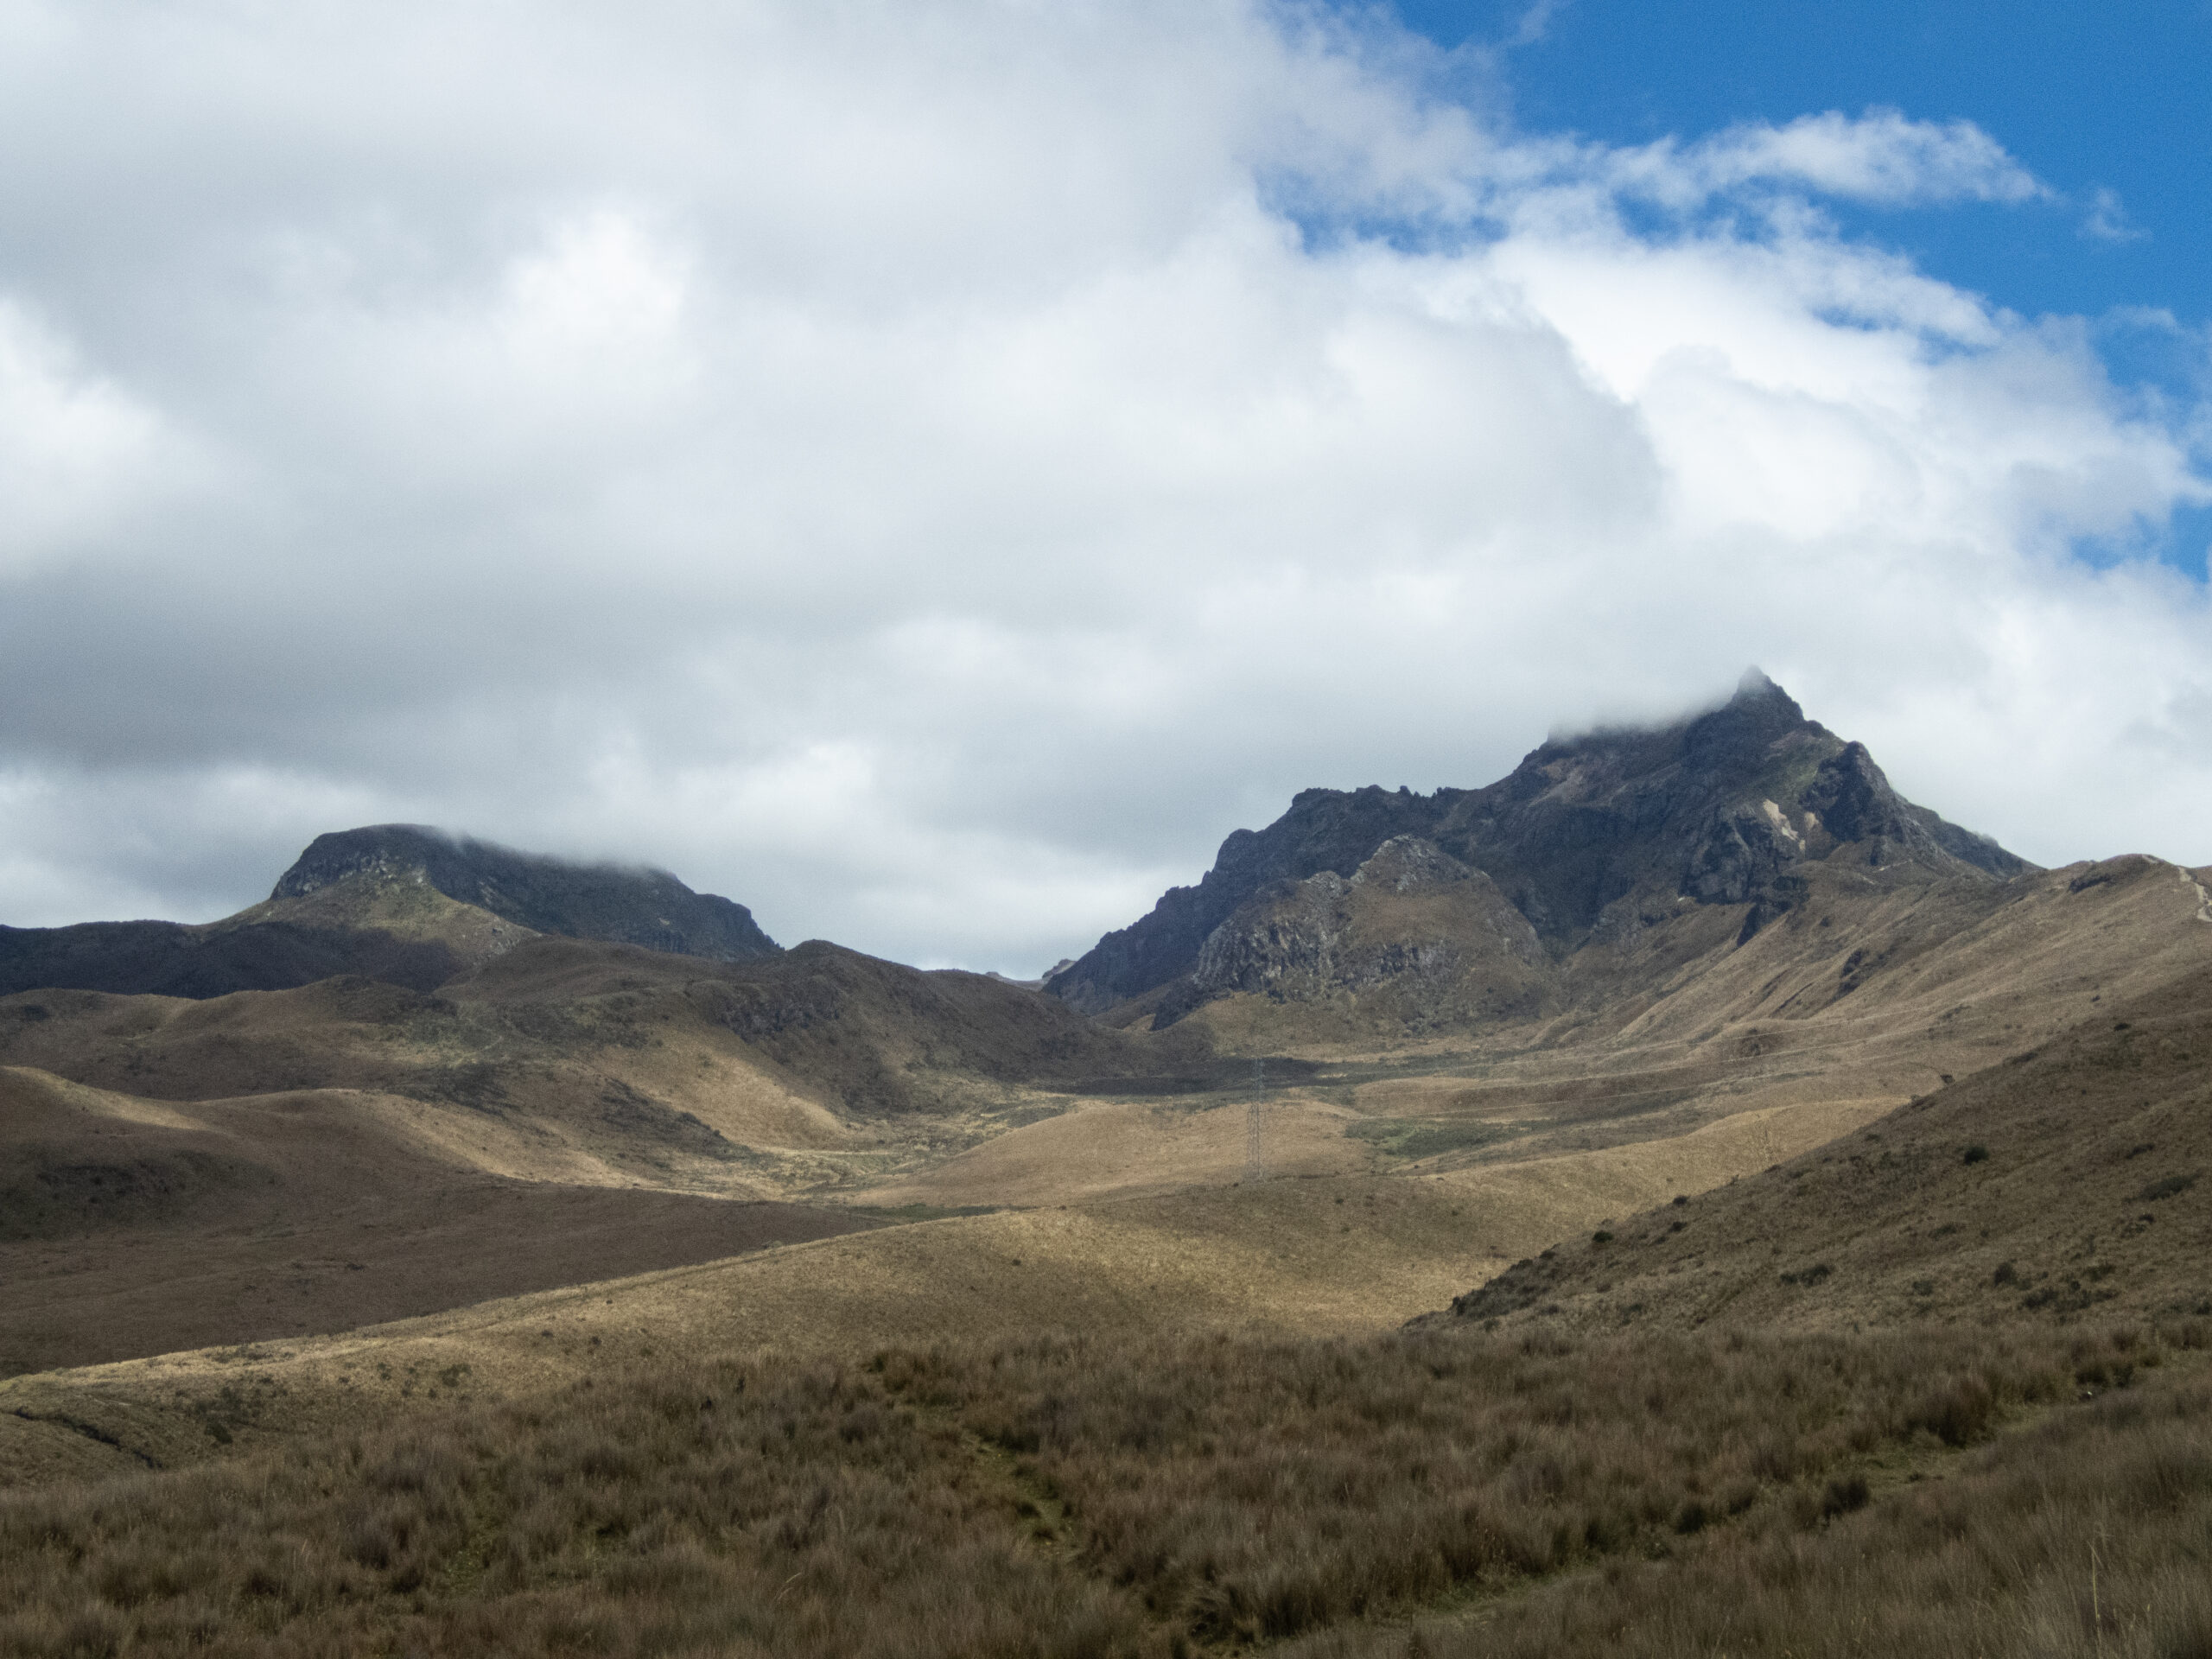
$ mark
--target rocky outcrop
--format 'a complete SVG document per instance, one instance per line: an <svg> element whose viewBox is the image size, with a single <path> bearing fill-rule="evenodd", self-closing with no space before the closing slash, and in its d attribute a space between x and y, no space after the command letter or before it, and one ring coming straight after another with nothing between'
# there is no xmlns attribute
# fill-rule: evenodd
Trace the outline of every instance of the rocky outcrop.
<svg viewBox="0 0 2212 1659"><path fill-rule="evenodd" d="M1544 1003L1554 976L1534 929L1489 879L1422 838L1402 835L1388 840L1348 879L1325 870L1301 881L1276 883L1252 897L1208 936L1192 973L1171 989L1155 1020L1162 1027L1217 996L1248 992L1281 1001L1360 997L1387 989L1400 1016L1419 1024L1456 1014L1533 1014Z"/></svg>
<svg viewBox="0 0 2212 1659"><path fill-rule="evenodd" d="M422 826L381 825L320 836L277 882L271 899L303 897L346 880L422 880L448 897L540 933L630 944L681 955L734 963L773 955L781 949L759 928L747 907L716 895L697 893L664 870L575 863L518 851Z"/></svg>
<svg viewBox="0 0 2212 1659"><path fill-rule="evenodd" d="M1744 940L1801 900L1808 865L1840 860L1891 882L2005 879L2032 868L1997 845L1898 797L1866 750L1810 721L1782 688L1753 670L1725 705L1664 728L1602 730L1541 745L1507 777L1480 790L1306 791L1266 830L1235 832L1197 887L1171 889L1149 914L1047 979L1047 990L1091 1013L1176 985L1172 1001L1265 987L1331 982L1338 946L1324 941L1343 893L1316 883L1325 874L1347 884L1383 843L1406 838L1482 878L1516 913L1549 960L1563 960L1597 934L1609 912L1691 900L1703 906L1741 906Z"/></svg>
<svg viewBox="0 0 2212 1659"><path fill-rule="evenodd" d="M1283 817L1263 831L1235 830L1222 843L1214 866L1195 887L1173 888L1135 925L1106 934L1085 956L1048 974L1046 988L1083 1012L1096 1014L1128 998L1189 973L1211 932L1258 891L1279 881L1301 881L1325 871L1349 879L1383 841L1402 834L1427 835L1437 822L1440 798L1372 786L1351 792L1317 789L1300 792Z"/></svg>

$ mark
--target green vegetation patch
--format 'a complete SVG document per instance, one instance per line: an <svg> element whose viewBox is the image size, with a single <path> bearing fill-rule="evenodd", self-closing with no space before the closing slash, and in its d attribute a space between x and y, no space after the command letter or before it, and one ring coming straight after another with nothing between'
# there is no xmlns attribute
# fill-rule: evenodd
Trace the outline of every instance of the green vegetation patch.
<svg viewBox="0 0 2212 1659"><path fill-rule="evenodd" d="M1366 1142L1392 1156L1415 1160L1451 1151L1488 1147L1523 1136L1531 1128L1527 1123L1375 1118L1348 1124L1344 1133L1348 1138Z"/></svg>
<svg viewBox="0 0 2212 1659"><path fill-rule="evenodd" d="M2177 1196L2191 1189L2199 1179L2196 1173L2170 1175L2148 1184L2137 1193L2138 1200L2153 1202Z"/></svg>

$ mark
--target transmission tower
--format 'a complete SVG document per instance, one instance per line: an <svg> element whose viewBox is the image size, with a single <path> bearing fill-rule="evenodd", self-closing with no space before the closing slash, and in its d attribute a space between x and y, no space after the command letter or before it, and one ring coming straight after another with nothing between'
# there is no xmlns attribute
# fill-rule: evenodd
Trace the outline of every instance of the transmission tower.
<svg viewBox="0 0 2212 1659"><path fill-rule="evenodd" d="M1265 1179L1262 1143L1263 1104L1265 1086L1263 1058L1254 1061L1254 1096L1248 1107L1248 1144L1244 1185L1255 1186Z"/></svg>

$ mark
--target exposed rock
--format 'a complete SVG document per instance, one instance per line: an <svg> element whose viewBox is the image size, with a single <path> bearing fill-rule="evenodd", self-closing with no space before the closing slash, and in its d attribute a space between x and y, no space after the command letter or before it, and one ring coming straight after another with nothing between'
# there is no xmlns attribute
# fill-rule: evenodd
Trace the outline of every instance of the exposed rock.
<svg viewBox="0 0 2212 1659"><path fill-rule="evenodd" d="M1477 874L1431 842L1413 836L1399 836L1382 843L1351 879L1351 885L1376 885L1400 893L1467 880Z"/></svg>
<svg viewBox="0 0 2212 1659"><path fill-rule="evenodd" d="M1746 940L1801 900L1809 865L1836 860L1891 882L2005 880L2033 868L1995 844L1898 797L1866 750L1812 721L1781 688L1754 669L1723 706L1660 728L1602 730L1539 746L1507 777L1480 790L1303 791L1266 830L1233 832L1197 887L1171 889L1147 915L1046 980L1048 991L1090 1013L1175 985L1171 1004L1238 988L1341 982L1340 947L1325 938L1342 895L1319 887L1294 895L1290 888L1327 874L1347 883L1386 842L1402 845L1401 857L1451 860L1496 887L1554 961L1631 922L1637 908L1662 912L1680 897L1706 906L1742 906L1739 938Z"/></svg>
<svg viewBox="0 0 2212 1659"><path fill-rule="evenodd" d="M1542 1002L1552 976L1535 931L1488 878L1419 837L1401 835L1386 842L1347 879L1326 870L1302 880L1274 883L1247 901L1209 935L1192 972L1164 999L1156 1022L1163 1027L1216 996L1244 991L1288 1001L1390 991L1399 1016L1420 1024L1452 1014L1531 1012Z"/></svg>
<svg viewBox="0 0 2212 1659"><path fill-rule="evenodd" d="M1427 835L1437 818L1437 798L1372 786L1351 792L1311 789L1294 797L1290 811L1263 832L1236 830L1222 842L1214 868L1194 887L1169 889L1148 916L1129 927L1108 933L1085 956L1046 976L1046 989L1084 1012L1097 1014L1128 997L1189 973L1208 935L1252 895L1273 882L1303 880L1325 870L1348 879L1382 842L1400 834Z"/></svg>

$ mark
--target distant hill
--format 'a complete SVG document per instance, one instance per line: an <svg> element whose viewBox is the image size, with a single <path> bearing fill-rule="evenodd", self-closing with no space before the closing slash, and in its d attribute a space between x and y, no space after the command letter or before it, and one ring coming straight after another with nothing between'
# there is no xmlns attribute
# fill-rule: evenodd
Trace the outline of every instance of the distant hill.
<svg viewBox="0 0 2212 1659"><path fill-rule="evenodd" d="M920 971L816 941L747 963L720 963L607 942L531 935L430 994L358 976L198 1000L45 988L0 998L0 1376L19 1370L353 1325L545 1287L629 1274L854 1230L868 1217L776 1198L854 1199L887 1173L1066 1107L1064 1090L1202 1064L1203 1054L1102 1027L1050 998L973 973Z"/></svg>
<svg viewBox="0 0 2212 1659"><path fill-rule="evenodd" d="M65 988L205 999L241 991L292 988L338 975L355 974L427 991L463 969L465 960L442 940L403 938L378 930L317 927L284 920L198 926L151 920L25 929L0 926L0 995L38 988Z"/></svg>
<svg viewBox="0 0 2212 1659"><path fill-rule="evenodd" d="M442 1155L435 1146L394 1131L389 1104L346 1090L283 1093L175 1107L70 1084L43 1071L0 1065L0 1274L10 1289L0 1309L0 1376L214 1344L257 1341L397 1319L492 1297L736 1255L763 1246L846 1233L876 1224L855 1211L611 1185L504 1179Z"/></svg>
<svg viewBox="0 0 2212 1659"><path fill-rule="evenodd" d="M373 1090L462 1113L480 1137L518 1128L549 1158L558 1143L621 1165L641 1150L736 1171L724 1141L788 1146L844 1134L821 1109L849 1122L949 1109L989 1084L1130 1077L1205 1059L1191 1045L1141 1043L1035 993L957 969L925 972L816 941L751 963L718 963L616 944L534 936L429 995L359 976L337 976L303 987L189 1001L48 989L0 999L0 1064L35 1067L89 1086L169 1101L203 1100L323 1088Z"/></svg>
<svg viewBox="0 0 2212 1659"><path fill-rule="evenodd" d="M1093 1014L1125 1006L1167 1025L1212 1001L1244 993L1301 1003L1365 994L1387 1017L1418 1024L1554 1014L1649 989L1615 973L1575 976L1576 959L1595 946L1613 950L1656 929L1681 941L1662 955L1666 969L1718 944L1740 943L1839 884L1866 895L1947 884L1987 891L2035 868L1997 844L1898 796L1866 749L1813 722L1780 687L1754 670L1722 708L1659 728L1603 730L1539 747L1509 777L1480 790L1307 790L1266 830L1233 832L1198 886L1169 890L1150 913L1047 978L1048 992Z"/></svg>
<svg viewBox="0 0 2212 1659"><path fill-rule="evenodd" d="M652 868L580 863L515 850L423 826L391 823L319 836L276 883L271 901L303 898L346 880L420 880L450 898L540 933L621 943L715 961L740 962L775 955L780 948L755 923L747 907L717 895L696 893L669 872Z"/></svg>
<svg viewBox="0 0 2212 1659"><path fill-rule="evenodd" d="M694 892L666 871L566 862L417 826L382 825L320 836L278 881L270 900L215 923L194 925L161 921L92 923L52 929L0 928L0 995L44 988L207 999L245 990L283 990L348 974L428 992L536 934L604 940L726 963L763 959L780 950L741 904Z"/></svg>

